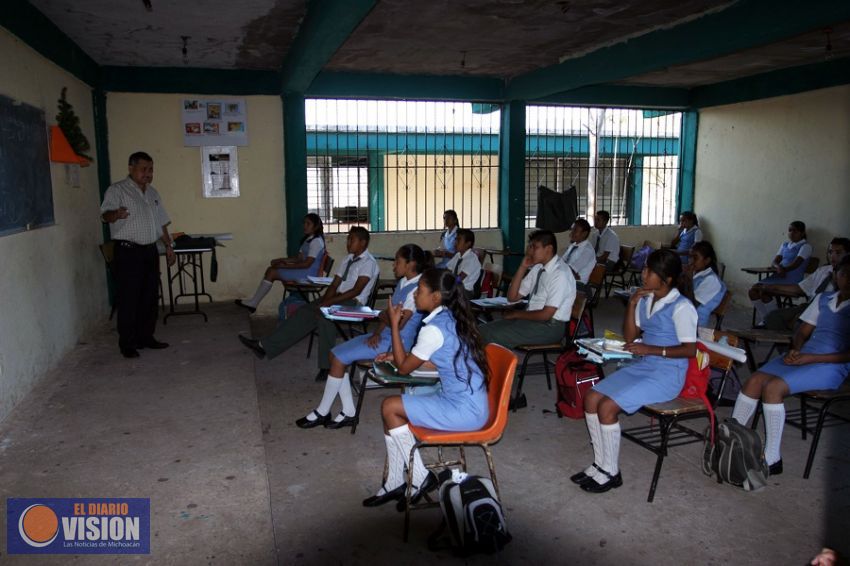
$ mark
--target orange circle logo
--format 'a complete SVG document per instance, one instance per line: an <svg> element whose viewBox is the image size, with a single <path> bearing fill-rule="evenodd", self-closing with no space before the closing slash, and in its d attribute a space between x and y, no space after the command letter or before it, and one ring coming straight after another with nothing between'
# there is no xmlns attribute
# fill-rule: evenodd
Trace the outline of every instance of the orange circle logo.
<svg viewBox="0 0 850 566"><path fill-rule="evenodd" d="M58 534L59 530L59 522L57 516L53 510L42 504L34 504L24 510L19 519L19 532L24 541L31 546L36 547L43 547L51 544Z"/></svg>

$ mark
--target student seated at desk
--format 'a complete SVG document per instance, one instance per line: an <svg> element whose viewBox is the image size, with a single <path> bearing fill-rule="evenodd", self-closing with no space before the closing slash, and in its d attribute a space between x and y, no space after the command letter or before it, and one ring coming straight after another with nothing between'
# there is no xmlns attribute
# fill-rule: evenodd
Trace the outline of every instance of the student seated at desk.
<svg viewBox="0 0 850 566"><path fill-rule="evenodd" d="M565 325L569 321L576 292L575 280L571 271L557 254L557 244L554 234L547 230L538 230L529 235L529 243L525 257L513 277L506 298L512 302L528 297L528 310L506 310L501 320L484 324L480 329L483 343L496 343L511 349L518 345L554 343L561 341L565 333Z"/></svg>
<svg viewBox="0 0 850 566"><path fill-rule="evenodd" d="M764 324L764 318L768 312L764 304L773 301L772 296L762 296L761 286L771 284L795 284L800 282L804 276L808 261L812 253L812 247L806 242L806 224L801 221L792 221L788 228L788 241L782 243L772 263L776 270L776 274L765 278L751 288L749 292L749 296L756 311L756 326L761 328Z"/></svg>
<svg viewBox="0 0 850 566"><path fill-rule="evenodd" d="M690 251L695 243L702 241L703 237L696 214L691 211L686 211L681 213L680 218L679 231L672 241L671 246L679 256L684 266L689 263Z"/></svg>
<svg viewBox="0 0 850 566"><path fill-rule="evenodd" d="M318 382L324 380L330 366L330 350L335 344L337 333L336 327L333 322L325 319L319 308L335 305L365 305L378 278L379 268L376 261L368 251L370 236L365 228L357 226L350 229L347 240L347 248L349 255L342 261L334 278L321 299L304 305L297 310L292 317L280 322L272 334L257 340L251 339L239 334L239 340L259 358L274 358L307 336L314 330L318 330L318 358L319 372L317 376Z"/></svg>
<svg viewBox="0 0 850 566"><path fill-rule="evenodd" d="M481 263L477 255L474 250L475 238L474 232L468 229L458 229L455 244L457 252L448 263L445 268L457 276L463 283L467 299L474 299L474 289L479 279L481 271Z"/></svg>
<svg viewBox="0 0 850 566"><path fill-rule="evenodd" d="M619 468L620 426L617 415L622 412L632 414L644 405L669 401L677 397L683 387L689 359L696 355L697 313L690 299L678 292L677 285L683 269L677 253L663 248L650 254L642 273L643 287L633 294L629 300L624 323L625 349L643 358L618 370L595 385L587 394L584 404L586 423L593 449L593 463L583 471L573 475L570 479L584 490L593 493L601 493L621 486L623 482Z"/></svg>
<svg viewBox="0 0 850 566"><path fill-rule="evenodd" d="M459 222L457 214L454 210L449 209L443 213L444 229L440 237L440 243L437 249L433 251L434 258L440 258L438 262L438 267L444 267L456 252L456 242L457 232L459 228Z"/></svg>
<svg viewBox="0 0 850 566"><path fill-rule="evenodd" d="M392 333L392 353L377 358L392 360L401 374L409 374L428 362L439 371L441 391L425 395L398 395L385 398L381 408L388 465L386 479L375 495L364 499L363 506L372 507L398 500L402 503L405 495L405 470L416 439L407 424L443 431L472 431L482 428L489 418L487 387L489 371L482 343L462 287L453 273L440 269L429 269L422 274L415 296L416 309L428 313L411 352L406 352L399 327L403 312L402 305L392 305L388 311ZM417 450L411 472L414 490L411 501L415 503L427 492L437 487L437 478L426 469Z"/></svg>
<svg viewBox="0 0 850 566"><path fill-rule="evenodd" d="M571 270L576 282L577 289L584 292L590 275L597 262L595 250L588 240L591 228L587 220L579 218L575 221L571 229L570 235L571 243L567 250L562 257L563 260Z"/></svg>
<svg viewBox="0 0 850 566"><path fill-rule="evenodd" d="M264 277L254 295L249 299L236 299L234 303L254 313L259 304L272 288L274 281L293 281L318 275L325 249L325 245L323 233L323 224L320 217L314 213L310 213L305 216L303 223L304 236L301 240L299 253L296 257L279 258L271 260L270 265L266 270Z"/></svg>
<svg viewBox="0 0 850 566"><path fill-rule="evenodd" d="M686 271L691 274L694 299L698 316L698 326L708 328L711 314L721 303L725 295L727 288L718 275L718 264L716 254L712 245L706 241L701 241L694 244L690 251L691 260Z"/></svg>
<svg viewBox="0 0 850 566"><path fill-rule="evenodd" d="M815 390L833 390L839 388L850 371L850 256L844 256L835 269L833 280L837 291L818 294L800 318L801 324L793 337L790 351L782 358L776 358L764 365L744 384L733 409L732 417L745 426L749 422L761 398L765 424L765 458L770 470L770 476L783 473L780 446L785 419L784 398L790 395Z"/></svg>
<svg viewBox="0 0 850 566"><path fill-rule="evenodd" d="M833 271L842 257L850 252L850 239L837 237L831 241L827 254L827 262L797 284L775 284L761 285L760 290L761 296L773 298L779 293L788 293L807 298L804 303L786 308L779 308L775 300L766 303L760 302L760 309L768 314L764 315L765 328L771 330L793 330L795 321L817 294L835 290L832 277Z"/></svg>
<svg viewBox="0 0 850 566"><path fill-rule="evenodd" d="M373 359L379 354L388 351L391 347L391 332L389 326L388 310L384 309L379 317L379 324L372 334L363 334L336 346L330 352L330 368L322 399L318 407L306 416L296 421L296 425L301 428L312 428L323 424L327 428L336 429L354 425L356 421L356 410L353 400L349 374L346 369L353 363L362 359ZM406 244L397 250L393 266L393 272L398 282L388 305L402 305L402 313L399 325L403 346L407 351L412 346L418 332L423 316L416 308L414 294L423 270L433 267L433 258L430 252L423 251L417 244ZM334 420L330 419L330 410L338 394L342 404L342 410Z"/></svg>
<svg viewBox="0 0 850 566"><path fill-rule="evenodd" d="M598 232L598 237L595 239L594 246L597 257L597 263L605 265L608 272L613 271L619 259L620 247L619 237L608 225L610 221L610 212L603 210L599 210L594 217L594 226Z"/></svg>

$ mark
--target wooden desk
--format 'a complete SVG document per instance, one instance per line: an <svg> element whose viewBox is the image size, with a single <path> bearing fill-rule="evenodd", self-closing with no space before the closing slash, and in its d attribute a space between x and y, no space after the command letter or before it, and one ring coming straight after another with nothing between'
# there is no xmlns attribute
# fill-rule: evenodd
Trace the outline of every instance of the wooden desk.
<svg viewBox="0 0 850 566"><path fill-rule="evenodd" d="M769 361L772 354L776 351L779 346L790 346L793 333L789 331L777 331L762 329L748 329L740 330L730 329L728 332L737 336L743 342L745 351L747 356L747 363L751 373L754 373L760 367ZM751 346L754 344L768 344L771 346L765 358L761 363L757 363L753 355Z"/></svg>
<svg viewBox="0 0 850 566"><path fill-rule="evenodd" d="M203 258L203 253L213 253L213 246L204 248L175 249L176 261L174 266L167 265L167 278L169 290L169 311L163 318L164 326L170 316L189 315L202 315L206 323L208 319L207 315L199 309L199 297L206 296L212 303L212 297L205 289ZM176 309L179 299L187 296L194 300L194 309L187 311L177 311ZM174 291L175 280L177 281L179 291L175 296ZM187 280L191 280L191 288L187 284ZM176 268L173 274L172 267Z"/></svg>
<svg viewBox="0 0 850 566"><path fill-rule="evenodd" d="M491 263L495 262L493 257L497 255L505 257L521 257L525 255L525 251L521 252L512 251L508 248L504 249L489 249L484 248L480 249L483 254L489 256Z"/></svg>
<svg viewBox="0 0 850 566"><path fill-rule="evenodd" d="M764 276L776 273L776 267L772 266L768 266L766 267L745 267L741 268L741 271L751 274L755 274L758 276L758 280L761 281Z"/></svg>

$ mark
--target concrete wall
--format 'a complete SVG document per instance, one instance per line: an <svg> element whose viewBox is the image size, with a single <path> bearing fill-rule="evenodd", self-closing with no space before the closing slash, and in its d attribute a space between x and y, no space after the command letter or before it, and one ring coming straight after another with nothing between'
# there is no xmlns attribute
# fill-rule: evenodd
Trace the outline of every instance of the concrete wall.
<svg viewBox="0 0 850 566"><path fill-rule="evenodd" d="M736 294L736 302L743 302L746 289L754 282L754 276L740 272L740 267L767 265L786 236L788 222L800 219L807 224L810 243L823 263L828 241L835 235L850 236L850 87L845 86L759 101L708 109L700 112L696 170L695 207L705 234L716 246L721 261L727 264L727 279Z"/></svg>
<svg viewBox="0 0 850 566"><path fill-rule="evenodd" d="M0 369L0 421L32 389L37 379L47 371L93 327L106 319L108 308L104 265L98 247L102 240L98 214L99 198L96 167L81 168L80 187L75 189L65 182L65 165L51 163L55 225L26 232L0 237ZM67 99L73 106L84 133L93 146L94 140L91 91L87 86L43 58L0 27L0 93L44 110L47 124L55 124L57 101L64 86L68 88Z"/></svg>

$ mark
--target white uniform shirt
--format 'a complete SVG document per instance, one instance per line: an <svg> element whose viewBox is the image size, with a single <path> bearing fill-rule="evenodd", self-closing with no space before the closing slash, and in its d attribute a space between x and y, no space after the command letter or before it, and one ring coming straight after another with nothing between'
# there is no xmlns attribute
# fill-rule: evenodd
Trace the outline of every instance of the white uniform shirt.
<svg viewBox="0 0 850 566"><path fill-rule="evenodd" d="M589 276L596 264L596 255L594 250L589 241L585 241L571 244L561 259L574 271L578 274L580 282L587 283Z"/></svg>
<svg viewBox="0 0 850 566"><path fill-rule="evenodd" d="M454 272L457 265L460 264L456 274L466 273L466 276L463 281L463 285L466 290L471 292L478 280L481 272L481 264L479 259L472 247L461 255L458 251L453 257L446 266L448 270Z"/></svg>
<svg viewBox="0 0 850 566"><path fill-rule="evenodd" d="M403 304L402 309L414 312L416 311L415 300L414 296L415 290L407 295ZM410 279L404 278L398 279L397 288L402 288L407 286L410 284L417 284L421 277L421 273Z"/></svg>
<svg viewBox="0 0 850 566"><path fill-rule="evenodd" d="M148 245L154 243L163 236L162 227L168 225L171 221L165 209L160 195L152 185L148 184L144 192L129 176L124 179L112 185L107 189L100 209L102 214L110 210L116 210L123 206L127 209L129 216L109 224L112 239L129 241L141 245Z"/></svg>
<svg viewBox="0 0 850 566"><path fill-rule="evenodd" d="M411 350L411 354L422 360L429 360L432 355L443 346L444 339L441 330L434 326L427 324L444 308L441 304L423 319L423 325L419 331L415 344Z"/></svg>
<svg viewBox="0 0 850 566"><path fill-rule="evenodd" d="M341 263L336 273L341 279L349 262L352 262L346 278L342 280L337 289L337 293L343 293L352 289L355 285L358 278L362 276L369 277L370 281L355 299L359 304L364 305L367 303L372 289L377 281L379 273L379 268L377 262L371 254L366 250L356 258L352 254L348 254Z"/></svg>
<svg viewBox="0 0 850 566"><path fill-rule="evenodd" d="M814 297L822 283L827 279L829 282L823 291L830 292L835 290L833 280L832 282L833 266L829 264L819 268L813 273L802 280L798 285L810 300Z"/></svg>
<svg viewBox="0 0 850 566"><path fill-rule="evenodd" d="M800 320L816 327L819 314L819 308L820 294L818 294L800 316ZM839 307L838 302L838 293L835 293L830 299L827 304L828 308L834 313L847 308L850 306L850 300L844 301Z"/></svg>
<svg viewBox="0 0 850 566"><path fill-rule="evenodd" d="M590 232L587 240L594 249L595 251L599 236L599 230L592 225L591 226Z"/></svg>
<svg viewBox="0 0 850 566"><path fill-rule="evenodd" d="M553 318L558 321L565 322L570 319L573 304L576 294L575 278L569 268L563 262L559 256L555 255L546 265L536 264L530 268L520 285L519 292L522 297L527 297L529 302L527 310L532 311L541 310L545 307L551 306L557 309ZM537 279L537 275L541 270L545 270L541 276L536 294L532 295Z"/></svg>
<svg viewBox="0 0 850 566"><path fill-rule="evenodd" d="M607 225L606 228L600 233L596 248L596 252L597 258L606 252L609 252L607 261L617 262L619 260L620 246L618 235Z"/></svg>
<svg viewBox="0 0 850 566"><path fill-rule="evenodd" d="M308 246L308 249L306 255L303 259L310 257L315 258L313 259L319 258L325 248L324 240L320 237L313 237L313 238L305 242Z"/></svg>
<svg viewBox="0 0 850 566"><path fill-rule="evenodd" d="M719 277L709 277L704 281L699 282L699 288L696 280L709 276L715 272L710 268L706 269L693 275L694 297L700 305L704 305L718 294L722 288Z"/></svg>
<svg viewBox="0 0 850 566"><path fill-rule="evenodd" d="M696 336L698 317L695 307L690 301L680 301L674 307L672 318L675 326L677 337L681 343L689 343L696 342ZM642 314L640 308L636 308L635 313L635 322L638 327L641 327L641 320L650 318L664 305L674 302L681 296L678 290L674 288L664 297L655 301L652 305L650 300L644 301L645 306L645 310Z"/></svg>

